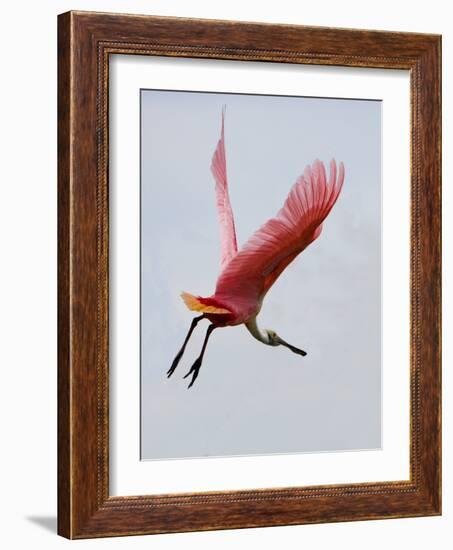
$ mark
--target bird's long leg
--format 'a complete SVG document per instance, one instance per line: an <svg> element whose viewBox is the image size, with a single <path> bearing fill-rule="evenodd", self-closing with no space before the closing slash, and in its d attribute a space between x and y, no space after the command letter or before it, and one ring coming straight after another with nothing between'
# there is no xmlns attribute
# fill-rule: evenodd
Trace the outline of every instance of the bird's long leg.
<svg viewBox="0 0 453 550"><path fill-rule="evenodd" d="M199 356L194 363L189 371L183 378L186 378L193 373L192 379L188 387L189 389L193 385L198 375L202 362L206 347L210 336L213 331L216 327L213 323L208 327L201 351Z"/></svg>
<svg viewBox="0 0 453 550"><path fill-rule="evenodd" d="M180 350L174 359L170 368L167 372L168 379L173 373L178 365L181 358L184 353L185 349L190 338L192 333L200 320L201 320L206 316L202 315L201 316L193 318L189 330L182 346Z"/></svg>

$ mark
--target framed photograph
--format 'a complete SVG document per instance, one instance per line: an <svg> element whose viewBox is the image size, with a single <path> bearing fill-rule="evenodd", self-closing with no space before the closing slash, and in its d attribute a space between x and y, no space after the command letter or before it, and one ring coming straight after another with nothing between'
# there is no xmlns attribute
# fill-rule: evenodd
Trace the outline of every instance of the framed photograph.
<svg viewBox="0 0 453 550"><path fill-rule="evenodd" d="M436 35L80 12L59 15L58 197L59 209L58 531L67 538L80 538L436 515L441 514L440 227L441 199L441 38Z"/></svg>

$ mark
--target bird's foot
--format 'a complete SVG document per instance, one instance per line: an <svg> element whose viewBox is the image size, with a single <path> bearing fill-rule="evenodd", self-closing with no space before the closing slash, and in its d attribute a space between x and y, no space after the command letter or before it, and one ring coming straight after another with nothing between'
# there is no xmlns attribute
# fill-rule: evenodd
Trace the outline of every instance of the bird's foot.
<svg viewBox="0 0 453 550"><path fill-rule="evenodd" d="M167 372L167 376L169 379L177 367L182 356L182 351L180 351L176 356L172 363L171 367L170 368Z"/></svg>
<svg viewBox="0 0 453 550"><path fill-rule="evenodd" d="M187 378L188 376L192 374L192 379L189 385L188 384L188 389L191 388L195 381L198 376L202 361L202 357L199 357L194 363L190 369L187 373L183 378Z"/></svg>

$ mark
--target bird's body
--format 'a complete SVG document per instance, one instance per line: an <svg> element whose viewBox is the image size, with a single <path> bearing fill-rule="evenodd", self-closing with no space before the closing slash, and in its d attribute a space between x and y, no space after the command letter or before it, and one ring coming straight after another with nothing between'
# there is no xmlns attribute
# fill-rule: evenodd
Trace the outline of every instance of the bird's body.
<svg viewBox="0 0 453 550"><path fill-rule="evenodd" d="M212 159L211 169L216 182L216 198L221 240L221 268L214 293L208 297L196 296L183 291L182 297L188 309L200 313L193 321L185 341L168 372L170 377L184 352L186 345L198 321L206 318L211 322L200 355L186 376L193 374L189 388L196 379L210 334L215 328L244 324L252 335L262 343L273 346L283 345L296 353L306 355L303 351L285 342L272 330L262 330L258 327L256 318L260 311L264 297L272 285L287 266L312 242L320 235L323 222L336 202L344 182L344 169L341 162L337 176L336 162L332 160L330 164L330 175L327 179L324 164L318 160L306 168L293 186L283 206L276 215L259 228L238 251L233 214L229 198L226 166L224 124L225 110L222 114L221 135Z"/></svg>

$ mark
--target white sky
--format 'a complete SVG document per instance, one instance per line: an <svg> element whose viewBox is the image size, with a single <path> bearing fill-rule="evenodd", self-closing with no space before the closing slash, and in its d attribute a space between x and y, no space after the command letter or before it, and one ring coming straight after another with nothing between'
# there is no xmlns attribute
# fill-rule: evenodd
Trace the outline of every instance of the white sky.
<svg viewBox="0 0 453 550"><path fill-rule="evenodd" d="M141 291L142 331L142 459L365 449L381 447L381 102L371 101L160 91L142 91L142 282ZM332 156L345 163L346 177L342 194L325 223L321 236L289 266L267 295L259 319L260 326L276 330L283 338L309 353L303 358L282 347L272 348L259 343L241 326L216 330L210 339L199 377L190 391L183 377L199 353L208 322L200 323L176 372L169 381L165 375L184 338L193 316L179 297L181 290L209 296L214 290L219 264L219 240L213 178L210 172L211 158L219 137L221 108L226 103L226 148L228 176L239 246L264 222L277 212L304 166L318 157L327 164Z"/></svg>

